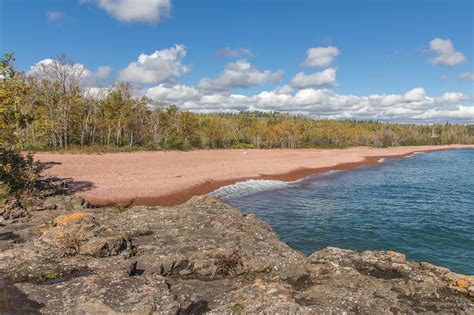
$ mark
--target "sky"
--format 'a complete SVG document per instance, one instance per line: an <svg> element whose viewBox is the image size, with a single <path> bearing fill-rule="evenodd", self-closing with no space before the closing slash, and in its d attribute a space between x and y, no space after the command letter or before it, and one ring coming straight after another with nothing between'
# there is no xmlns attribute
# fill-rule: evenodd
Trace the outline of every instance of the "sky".
<svg viewBox="0 0 474 315"><path fill-rule="evenodd" d="M201 112L219 111L232 112L244 110L279 111L309 115L316 118L343 119L371 119L401 122L474 122L474 71L473 66L474 0L338 0L332 1L272 0L0 0L0 52L15 52L17 68L29 75L39 75L40 65L55 62L55 56L65 54L83 71L84 87L92 94L105 95L114 82L125 81L132 85L135 95L175 104L186 110Z"/></svg>

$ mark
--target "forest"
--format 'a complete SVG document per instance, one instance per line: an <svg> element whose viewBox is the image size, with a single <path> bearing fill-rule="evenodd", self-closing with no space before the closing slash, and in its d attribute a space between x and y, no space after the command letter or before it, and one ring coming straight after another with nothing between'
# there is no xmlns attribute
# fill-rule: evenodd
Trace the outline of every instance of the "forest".
<svg viewBox="0 0 474 315"><path fill-rule="evenodd" d="M77 68L64 57L58 57L56 62L41 66L40 74L29 76L14 70L12 54L6 54L1 61L2 69L0 84L1 88L0 131L3 142L14 135L16 148L27 151L56 150L111 151L120 150L180 150L234 148L336 148L352 146L372 146L376 147L462 143L474 143L474 125L446 124L423 125L419 124L397 124L372 121L338 120L319 120L304 116L273 112L266 113L258 112L222 113L200 114L181 110L175 105L149 99L145 97L135 97L131 86L126 83L115 83L103 93L91 93L82 83L83 69Z"/></svg>

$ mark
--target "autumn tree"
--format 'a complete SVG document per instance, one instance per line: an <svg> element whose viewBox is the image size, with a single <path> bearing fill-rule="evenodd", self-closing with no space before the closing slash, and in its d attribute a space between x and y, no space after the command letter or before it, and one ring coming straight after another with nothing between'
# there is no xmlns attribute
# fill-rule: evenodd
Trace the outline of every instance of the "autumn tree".
<svg viewBox="0 0 474 315"><path fill-rule="evenodd" d="M39 169L34 163L31 155L21 155L22 141L22 132L25 128L27 124L31 122L31 117L20 110L29 93L29 88L25 83L25 78L13 68L13 63L14 59L13 54L7 53L0 61L0 199L11 193L16 194L32 185L38 175Z"/></svg>

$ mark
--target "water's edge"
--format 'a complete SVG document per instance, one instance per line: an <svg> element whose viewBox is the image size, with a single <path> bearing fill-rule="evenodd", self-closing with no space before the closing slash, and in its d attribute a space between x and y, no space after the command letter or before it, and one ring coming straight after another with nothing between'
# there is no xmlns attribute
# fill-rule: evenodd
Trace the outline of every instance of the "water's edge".
<svg viewBox="0 0 474 315"><path fill-rule="evenodd" d="M298 199L304 198L304 190L306 186L311 186L311 182L317 182L321 181L325 182L334 180L333 186L337 186L337 181L333 178L352 176L359 176L351 172L343 172L336 170L331 170L326 172L308 176L294 181L264 180L249 180L222 187L212 192L208 196L221 200L245 212L257 213L257 216L269 223L277 232L284 241L295 249L302 250L306 253L320 249L310 247L316 245L306 245L312 250L303 250L300 245L306 243L305 237L324 240L326 236L319 238L313 235L308 231L306 233L300 232L308 219L312 220L312 217L307 217L307 213L301 213L300 208L305 206ZM396 202L393 206L393 210L400 213L402 217L402 225L407 223L414 226L408 228L408 234L402 233L395 236L399 238L398 242L402 243L406 241L412 242L415 236L421 247L426 244L427 248L421 250L414 256L422 258L413 259L408 252L400 250L401 246L397 248L384 247L380 245L372 247L366 244L378 244L368 242L363 240L359 242L359 247L344 246L345 243L325 243L326 246L333 246L353 249L358 251L363 250L394 250L400 252L406 253L410 259L417 261L427 261L434 264L444 266L461 273L472 273L472 268L466 267L452 267L457 265L456 258L462 256L464 260L469 259L470 256L468 248L473 241L472 234L462 226L457 226L453 227L451 221L469 225L472 218L472 212L464 210L464 214L460 214L454 213L448 217L448 222L442 224L443 232L433 231L438 225L435 220L445 220L438 215L446 215L443 203L434 204L430 207L426 208L428 212L424 216L429 217L428 221L422 220L418 222L419 218L419 213L410 218L413 214L397 210L398 206ZM447 250L443 262L430 260L430 251L436 251L436 247L449 247L452 239L459 237L454 233L464 233L463 239L456 240L456 245L454 250L458 251L455 255L451 256ZM382 167L377 169L369 168L363 165L354 169L364 172L368 171L374 174L388 171L384 168L384 165L401 167L405 169L406 165L399 165L398 157L394 158L390 157L381 157L377 159L377 165ZM364 228L364 221L362 225L355 227L359 237L362 229L368 235L374 235L371 237L388 237L372 233L384 233L383 229L372 231L369 224L369 228ZM424 155L425 152L414 152L409 155L405 155L404 158L409 158L417 156L424 156L424 159L430 158L431 154ZM346 237L350 245L354 240L349 231L342 231L341 234L346 234L342 238ZM462 191L467 185L454 183L454 189ZM464 208L469 207L472 202L465 194L459 198L468 198L469 201L464 201ZM425 189L432 190L433 188L425 185L419 188L419 194L423 194ZM406 192L401 191L401 195L411 194L418 191L416 187ZM360 217L353 222L361 223L367 213L361 212ZM390 224L390 220L382 216L380 219L380 224ZM443 199L450 198L449 194L444 197L442 193L439 195L434 195L434 198ZM277 205L283 201L286 205L281 210ZM270 211L265 211L261 209L265 204ZM288 210L291 205L287 205L290 204L297 210L294 211ZM332 207L327 208L328 211L339 210ZM333 220L338 214L328 216ZM472 152L472 148L461 148L468 151ZM401 232L407 231L404 225L402 227ZM415 203L420 202L414 198L411 202ZM259 210L253 209L254 204L259 204L256 206ZM448 182L443 185L453 185L453 183ZM269 199L261 203L259 199L265 199ZM293 234L296 234L297 239L293 239ZM450 233L454 227L456 232ZM449 164L445 167L455 167ZM297 221L301 222L302 226L298 225ZM320 207L314 211L321 211ZM377 190L377 186L371 187ZM324 217L317 220L325 220ZM427 206L421 204L422 208ZM430 229L424 233L426 228ZM321 225L325 223L315 223ZM442 236L446 234L446 239ZM366 202L371 203L370 199ZM410 163L418 161L417 159ZM329 223L334 225L333 221ZM418 233L412 235L409 233ZM334 204L338 204L337 200ZM313 234L318 232L315 230ZM358 196L359 199L363 197Z"/></svg>

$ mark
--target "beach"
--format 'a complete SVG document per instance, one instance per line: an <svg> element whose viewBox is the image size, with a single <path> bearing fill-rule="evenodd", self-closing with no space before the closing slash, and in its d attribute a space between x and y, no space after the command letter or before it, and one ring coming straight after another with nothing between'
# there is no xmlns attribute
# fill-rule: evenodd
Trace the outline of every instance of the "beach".
<svg viewBox="0 0 474 315"><path fill-rule="evenodd" d="M85 199L94 206L101 206L119 204L123 206L139 205L170 206L182 203L194 196L207 194L223 186L250 179L271 179L289 181L331 170L349 169L365 165L378 165L381 158L402 157L419 152L457 148L474 147L463 145L449 145L445 146L413 146L382 148L356 147L344 149L252 150L199 150L186 152L170 151L122 153L92 154L71 154L39 153L34 155L45 167L43 175L69 179L69 191Z"/></svg>

